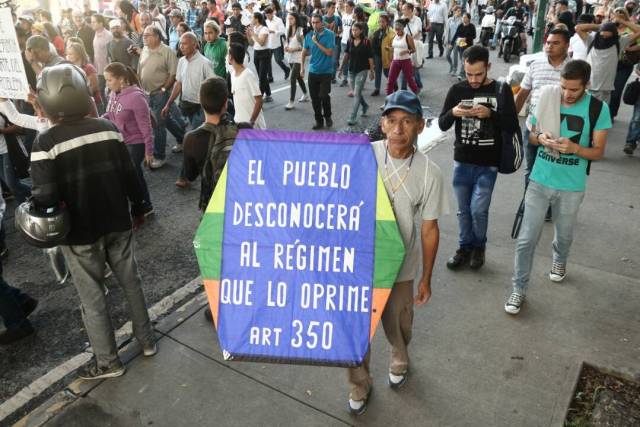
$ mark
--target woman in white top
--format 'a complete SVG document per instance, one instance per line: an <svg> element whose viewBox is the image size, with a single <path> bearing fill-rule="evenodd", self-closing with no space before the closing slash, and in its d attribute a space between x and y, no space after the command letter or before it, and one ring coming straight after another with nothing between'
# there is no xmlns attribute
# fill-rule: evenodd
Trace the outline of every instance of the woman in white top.
<svg viewBox="0 0 640 427"><path fill-rule="evenodd" d="M393 58L390 67L386 92L389 95L394 92L394 88L401 71L406 78L408 85L414 93L418 93L418 87L414 77L413 68L411 60L411 54L415 52L415 45L412 37L408 37L405 30L408 21L405 19L396 20L394 27L396 34L392 42L392 46L386 49L393 49Z"/></svg>
<svg viewBox="0 0 640 427"><path fill-rule="evenodd" d="M264 97L264 102L272 102L271 91L268 79L268 72L271 61L271 50L268 43L269 30L266 24L265 17L259 12L253 13L252 25L248 26L246 30L247 39L254 49L254 64L258 74L260 90Z"/></svg>
<svg viewBox="0 0 640 427"><path fill-rule="evenodd" d="M290 100L285 109L289 110L293 109L296 92L297 84L299 84L303 93L302 97L298 100L305 103L308 99L307 92L303 76L300 74L302 58L303 42L303 30L299 25L299 19L297 13L290 13L287 17L288 24L287 35L287 42L285 47L285 51L287 56L287 60L291 68L290 81Z"/></svg>

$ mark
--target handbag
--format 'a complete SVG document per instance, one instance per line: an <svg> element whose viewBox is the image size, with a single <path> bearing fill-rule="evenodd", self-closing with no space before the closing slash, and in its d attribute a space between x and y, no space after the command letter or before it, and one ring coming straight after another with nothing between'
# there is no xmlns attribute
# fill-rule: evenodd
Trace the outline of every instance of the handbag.
<svg viewBox="0 0 640 427"><path fill-rule="evenodd" d="M623 102L628 105L635 105L640 95L640 79L636 79L635 81L628 83L624 90L623 95Z"/></svg>
<svg viewBox="0 0 640 427"><path fill-rule="evenodd" d="M416 68L421 68L424 63L424 46L421 40L413 39L414 43L415 51L411 54L411 58L412 66ZM410 26L407 24L407 29L410 36L413 37ZM407 44L408 46L408 41Z"/></svg>

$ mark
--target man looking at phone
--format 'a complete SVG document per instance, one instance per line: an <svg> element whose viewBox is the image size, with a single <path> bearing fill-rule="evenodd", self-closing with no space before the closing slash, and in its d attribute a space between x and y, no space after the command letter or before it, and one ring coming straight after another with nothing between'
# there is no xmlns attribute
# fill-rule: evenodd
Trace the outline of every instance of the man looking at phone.
<svg viewBox="0 0 640 427"><path fill-rule="evenodd" d="M587 93L591 70L590 64L582 60L572 60L565 65L561 72L559 86L546 86L540 95L540 101L531 119L532 127L528 142L537 147L536 157L526 194L524 215L517 243L512 282L513 290L504 307L508 314L518 314L524 301L533 262L534 252L540 236L547 207L551 206L555 233L552 249L553 257L549 280L560 283L566 276L566 264L573 238L573 229L584 194L589 161L603 159L608 130L612 127L608 106ZM591 115L598 118L592 124Z"/></svg>
<svg viewBox="0 0 640 427"><path fill-rule="evenodd" d="M479 269L484 264L488 216L492 193L497 176L502 139L501 129L516 130L518 125L514 102L510 89L506 84L490 79L488 73L490 69L489 52L486 48L477 45L466 49L463 55L464 67L467 80L455 84L449 89L439 120L440 129L445 131L455 124L455 130L453 186L458 203L459 247L455 254L447 261L447 268L455 270L467 264L473 269ZM498 115L498 84L503 84L501 91L503 95L500 101L500 115Z"/></svg>

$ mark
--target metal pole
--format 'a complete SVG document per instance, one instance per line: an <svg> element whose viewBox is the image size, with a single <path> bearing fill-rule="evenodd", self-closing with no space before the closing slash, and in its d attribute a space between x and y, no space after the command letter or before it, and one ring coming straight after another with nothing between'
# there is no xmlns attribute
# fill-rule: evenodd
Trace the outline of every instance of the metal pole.
<svg viewBox="0 0 640 427"><path fill-rule="evenodd" d="M546 11L548 2L548 0L537 0L536 17L534 36L533 46L532 53L536 53L542 50L542 40L544 32L545 26Z"/></svg>

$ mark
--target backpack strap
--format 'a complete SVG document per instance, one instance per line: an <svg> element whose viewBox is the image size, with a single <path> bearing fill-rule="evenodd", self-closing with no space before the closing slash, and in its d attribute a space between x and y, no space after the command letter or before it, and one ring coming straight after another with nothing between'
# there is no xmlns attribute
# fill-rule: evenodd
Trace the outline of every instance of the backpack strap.
<svg viewBox="0 0 640 427"><path fill-rule="evenodd" d="M498 112L502 111L503 107L504 87L504 81L501 79L496 79L496 103L497 101L496 111Z"/></svg>
<svg viewBox="0 0 640 427"><path fill-rule="evenodd" d="M589 134L589 148L593 147L593 135L596 124L602 110L603 103L599 100L591 95L589 105L589 127L590 125ZM586 173L588 175L590 174L591 160L588 160L587 168Z"/></svg>

